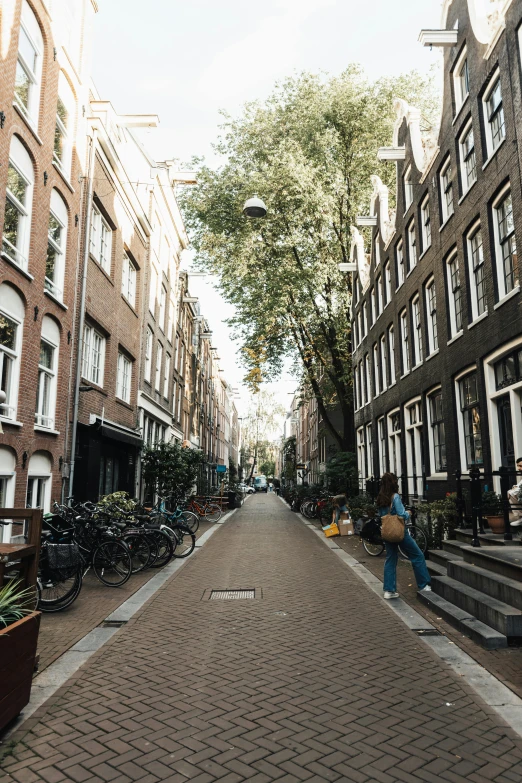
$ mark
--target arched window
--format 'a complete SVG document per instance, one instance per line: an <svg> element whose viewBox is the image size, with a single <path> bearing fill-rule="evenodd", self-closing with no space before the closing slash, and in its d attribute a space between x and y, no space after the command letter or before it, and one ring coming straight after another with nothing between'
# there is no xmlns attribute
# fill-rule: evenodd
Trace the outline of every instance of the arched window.
<svg viewBox="0 0 522 783"><path fill-rule="evenodd" d="M45 451L37 451L30 457L28 469L28 477L26 503L26 508L41 508L44 512L48 512L50 508L51 494L52 463L49 453Z"/></svg>
<svg viewBox="0 0 522 783"><path fill-rule="evenodd" d="M0 446L0 508L10 508L14 506L15 474L16 461L14 452L8 448ZM9 542L11 535L11 525L6 526L0 526L0 542Z"/></svg>
<svg viewBox="0 0 522 783"><path fill-rule="evenodd" d="M23 270L27 272L30 241L30 234L34 179L34 170L30 156L18 137L13 136L10 147L8 167L6 198L2 242L2 256Z"/></svg>
<svg viewBox="0 0 522 783"><path fill-rule="evenodd" d="M35 425L49 429L54 429L55 421L56 393L56 384L60 333L56 322L47 315L42 320L42 327L39 362L35 420Z"/></svg>
<svg viewBox="0 0 522 783"><path fill-rule="evenodd" d="M45 289L61 301L63 297L63 283L64 279L68 216L66 205L56 189L52 189L51 198L48 235L48 242L46 264Z"/></svg>
<svg viewBox="0 0 522 783"><path fill-rule="evenodd" d="M35 15L26 0L23 0L18 47L18 55L15 82L15 102L29 122L37 128L38 124L43 54L43 40L40 28Z"/></svg>
<svg viewBox="0 0 522 783"><path fill-rule="evenodd" d="M25 311L24 302L15 289L3 282L0 286L0 388L6 395L6 401L0 404L0 417L14 421L16 420L20 366L20 356L22 340L22 328Z"/></svg>
<svg viewBox="0 0 522 783"><path fill-rule="evenodd" d="M67 178L70 178L71 168L72 144L74 131L75 111L75 96L68 81L63 72L60 72L59 79L57 108L54 141L54 161L62 171Z"/></svg>

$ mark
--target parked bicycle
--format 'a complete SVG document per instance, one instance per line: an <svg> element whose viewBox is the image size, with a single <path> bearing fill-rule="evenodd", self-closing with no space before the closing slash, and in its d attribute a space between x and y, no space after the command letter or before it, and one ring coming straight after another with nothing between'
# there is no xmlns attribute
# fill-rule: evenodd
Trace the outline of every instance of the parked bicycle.
<svg viewBox="0 0 522 783"><path fill-rule="evenodd" d="M361 532L361 537L365 551L371 556L376 557L380 556L385 550L385 544L381 536L381 519L377 516L367 520ZM409 534L413 537L424 555L428 547L427 537L423 529L417 525L417 510L415 506L406 507L410 514L410 518L405 523L405 535ZM402 558L407 560L408 557L398 544L399 553Z"/></svg>

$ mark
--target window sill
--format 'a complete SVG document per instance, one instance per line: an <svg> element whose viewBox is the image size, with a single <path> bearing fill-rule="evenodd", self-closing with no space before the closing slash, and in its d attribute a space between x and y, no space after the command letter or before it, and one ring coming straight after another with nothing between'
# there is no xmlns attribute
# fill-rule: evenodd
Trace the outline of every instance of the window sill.
<svg viewBox="0 0 522 783"><path fill-rule="evenodd" d="M61 307L64 311L68 311L68 306L65 305L62 300L61 300L56 297L49 291L45 289L44 290L44 294Z"/></svg>
<svg viewBox="0 0 522 783"><path fill-rule="evenodd" d="M135 309L135 308L124 295L125 294L121 294L121 297L125 303L136 317L140 317Z"/></svg>
<svg viewBox="0 0 522 783"><path fill-rule="evenodd" d="M439 228L439 234L444 229L454 215L454 212L452 212L444 221Z"/></svg>
<svg viewBox="0 0 522 783"><path fill-rule="evenodd" d="M107 397L108 397L108 393L100 386L88 379L83 376L81 377L82 385L86 385L91 386L94 390L103 395Z"/></svg>
<svg viewBox="0 0 522 783"><path fill-rule="evenodd" d="M404 379L410 374L410 370L407 371L401 375L399 380L403 380Z"/></svg>
<svg viewBox="0 0 522 783"><path fill-rule="evenodd" d="M97 268L101 271L111 285L115 285L109 274L103 267L100 263L98 259L91 253L89 253L89 258L95 263Z"/></svg>
<svg viewBox="0 0 522 783"><path fill-rule="evenodd" d="M13 268L29 280L32 281L34 280L34 276L27 272L23 269L17 264L5 253L1 251L1 258L9 264Z"/></svg>
<svg viewBox="0 0 522 783"><path fill-rule="evenodd" d="M448 341L447 342L448 347L450 345L459 339L463 336L464 332L463 330L462 330L458 333Z"/></svg>
<svg viewBox="0 0 522 783"><path fill-rule="evenodd" d="M9 425L17 428L21 428L23 427L23 423L15 420L10 419L6 417L0 415L0 422L4 425Z"/></svg>
<svg viewBox="0 0 522 783"><path fill-rule="evenodd" d="M62 180L71 193L76 193L70 181L67 177L65 173L57 162L53 159L52 164L53 166L60 176Z"/></svg>
<svg viewBox="0 0 522 783"><path fill-rule="evenodd" d="M395 290L395 293L397 293L403 285L404 284L404 280Z"/></svg>
<svg viewBox="0 0 522 783"><path fill-rule="evenodd" d="M474 320L468 324L468 330L472 328L479 323L485 319L488 315L488 310L486 309L483 313Z"/></svg>
<svg viewBox="0 0 522 783"><path fill-rule="evenodd" d="M60 432L51 428L49 428L42 426L38 425L34 425L34 431L37 432L42 432L51 435L56 436L60 435Z"/></svg>
<svg viewBox="0 0 522 783"><path fill-rule="evenodd" d="M430 360L439 354L439 349L437 349L431 353L427 356L425 360L426 362Z"/></svg>
<svg viewBox="0 0 522 783"><path fill-rule="evenodd" d="M418 261L421 261L426 254L428 253L431 248L431 242L426 249L420 254Z"/></svg>
<svg viewBox="0 0 522 783"><path fill-rule="evenodd" d="M43 146L43 142L40 138L35 127L16 102L13 102L13 107L18 114L22 119L40 146Z"/></svg>
<svg viewBox="0 0 522 783"><path fill-rule="evenodd" d="M465 98L456 111L456 112L452 123L453 127L458 120L464 108L467 104L469 100L469 93L468 93Z"/></svg>
<svg viewBox="0 0 522 783"><path fill-rule="evenodd" d="M506 136L499 144L494 151L492 151L488 158L485 162L482 167L482 171L484 171L488 166L493 159L494 159L498 152L504 144L506 140Z"/></svg>
<svg viewBox="0 0 522 783"><path fill-rule="evenodd" d="M423 366L424 362L424 360L422 360L412 368L412 372L413 372Z"/></svg>
<svg viewBox="0 0 522 783"><path fill-rule="evenodd" d="M494 306L494 310L496 310L520 292L520 286L518 285L507 294L498 301Z"/></svg>
<svg viewBox="0 0 522 783"><path fill-rule="evenodd" d="M116 403L117 403L123 407L127 408L129 410L134 410L134 407L129 403L124 400L121 399L116 396L115 399Z"/></svg>
<svg viewBox="0 0 522 783"><path fill-rule="evenodd" d="M477 182L477 178L467 189L463 194L458 201L458 205L461 205L469 193Z"/></svg>
<svg viewBox="0 0 522 783"><path fill-rule="evenodd" d="M388 388L388 390L389 390L396 386L396 382L394 379L393 383L390 384Z"/></svg>

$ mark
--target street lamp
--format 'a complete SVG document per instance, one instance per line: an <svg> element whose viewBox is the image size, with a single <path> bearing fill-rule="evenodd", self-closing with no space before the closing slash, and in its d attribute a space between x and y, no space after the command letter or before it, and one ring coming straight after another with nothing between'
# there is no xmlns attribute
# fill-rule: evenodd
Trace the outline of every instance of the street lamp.
<svg viewBox="0 0 522 783"><path fill-rule="evenodd" d="M244 205L243 209L243 213L246 217L253 218L264 218L267 214L267 210L266 206L262 200L256 195L251 198L247 199Z"/></svg>

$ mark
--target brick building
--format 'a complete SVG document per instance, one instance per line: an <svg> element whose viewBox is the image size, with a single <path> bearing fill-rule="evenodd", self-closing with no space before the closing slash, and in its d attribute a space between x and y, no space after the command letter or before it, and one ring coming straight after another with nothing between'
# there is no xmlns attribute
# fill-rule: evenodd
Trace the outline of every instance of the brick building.
<svg viewBox="0 0 522 783"><path fill-rule="evenodd" d="M388 192L378 177L373 177L374 191L368 215L358 219L359 226L371 226L372 243L368 253L359 230L353 228L352 259L357 263L352 308L353 357L358 461L361 478L380 475L386 470L409 476L401 488L406 494L443 493L453 486L454 473L477 467L487 472L503 465L513 467L516 455L522 454L522 320L516 237L522 235L519 126L521 107L520 27L522 8L520 0L491 3L488 11L473 0L445 2L441 30L421 31L421 43L443 47L444 92L440 131L431 134L422 132L420 113L400 99L396 101L397 118L392 146L379 150L379 159L397 162L396 213L388 208Z"/></svg>
<svg viewBox="0 0 522 783"><path fill-rule="evenodd" d="M70 398L70 370L74 341L74 311L85 182L86 142L84 108L88 103L89 58L92 21L96 6L92 1L3 0L1 11L2 34L0 38L2 77L0 84L0 207L3 217L0 269L0 339L1 387L7 399L0 405L0 420L4 431L0 438L0 506L40 506L49 510L51 499L60 497L70 429L67 414Z"/></svg>

